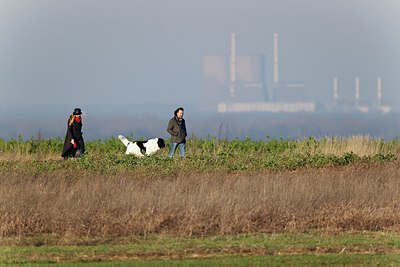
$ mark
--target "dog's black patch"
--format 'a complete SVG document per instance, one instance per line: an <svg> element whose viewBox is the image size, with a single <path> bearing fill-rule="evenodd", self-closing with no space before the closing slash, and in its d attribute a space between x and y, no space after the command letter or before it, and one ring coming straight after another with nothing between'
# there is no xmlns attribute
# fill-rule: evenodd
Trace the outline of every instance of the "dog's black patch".
<svg viewBox="0 0 400 267"><path fill-rule="evenodd" d="M140 149L141 152L144 156L146 152L146 147L143 145L148 142L146 141L136 141L137 144Z"/></svg>
<svg viewBox="0 0 400 267"><path fill-rule="evenodd" d="M165 143L163 139L162 138L158 138L158 139L157 143L159 148L164 148L165 147Z"/></svg>

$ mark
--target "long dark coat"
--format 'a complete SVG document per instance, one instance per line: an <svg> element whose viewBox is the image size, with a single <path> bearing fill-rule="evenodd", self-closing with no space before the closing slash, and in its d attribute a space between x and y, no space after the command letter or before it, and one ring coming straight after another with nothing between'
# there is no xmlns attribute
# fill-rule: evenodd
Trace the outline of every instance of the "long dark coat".
<svg viewBox="0 0 400 267"><path fill-rule="evenodd" d="M62 157L66 158L67 157L73 157L75 156L77 151L79 150L81 155L82 154L83 154L85 150L85 146L82 134L82 122L78 122L74 120L72 124L70 125L69 126L69 121L68 119L67 126L67 130L65 138L63 150L62 155ZM74 139L77 145L75 148L71 143L71 139Z"/></svg>

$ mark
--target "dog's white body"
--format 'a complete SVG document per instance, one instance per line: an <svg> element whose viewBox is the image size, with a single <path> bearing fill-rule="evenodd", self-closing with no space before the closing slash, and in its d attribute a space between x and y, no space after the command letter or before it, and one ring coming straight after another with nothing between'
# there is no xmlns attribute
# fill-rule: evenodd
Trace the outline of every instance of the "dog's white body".
<svg viewBox="0 0 400 267"><path fill-rule="evenodd" d="M138 157L142 157L145 155L149 155L153 154L165 146L164 140L162 138L158 138L150 139L146 141L134 141L132 142L122 135L118 135L118 137L121 141L126 147L126 151L125 154L132 154Z"/></svg>

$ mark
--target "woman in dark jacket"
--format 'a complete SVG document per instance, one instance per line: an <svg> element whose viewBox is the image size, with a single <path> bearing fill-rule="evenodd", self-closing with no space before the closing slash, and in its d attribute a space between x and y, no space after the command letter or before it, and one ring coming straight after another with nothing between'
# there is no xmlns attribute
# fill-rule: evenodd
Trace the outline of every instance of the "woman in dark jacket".
<svg viewBox="0 0 400 267"><path fill-rule="evenodd" d="M67 130L63 149L62 156L65 159L71 157L82 156L85 151L85 146L82 134L82 120L81 115L82 113L80 108L75 108L73 113L70 117L67 124Z"/></svg>

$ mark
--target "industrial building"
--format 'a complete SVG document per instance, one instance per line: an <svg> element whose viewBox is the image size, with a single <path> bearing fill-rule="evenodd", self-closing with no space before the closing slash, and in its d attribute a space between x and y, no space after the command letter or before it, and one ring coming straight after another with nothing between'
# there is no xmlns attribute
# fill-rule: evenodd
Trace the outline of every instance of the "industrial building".
<svg viewBox="0 0 400 267"><path fill-rule="evenodd" d="M376 89L376 102L368 105L363 105L360 100L361 92L361 86L359 77L356 77L354 81L354 103L349 105L348 103L344 103L340 101L339 79L336 76L333 80L333 99L332 103L328 103L326 106L326 110L332 112L359 112L364 113L375 112L379 112L384 114L388 113L392 110L391 106L384 105L382 101L382 78L380 77L377 78Z"/></svg>
<svg viewBox="0 0 400 267"><path fill-rule="evenodd" d="M310 102L306 102L305 83L287 83L279 81L278 34L274 34L274 63L273 84L272 88L267 88L266 56L262 54L237 54L237 46L236 33L231 33L231 45L229 55L221 56L206 56L203 63L204 85L203 93L199 100L199 110L216 111L223 113L228 112L311 112L315 111L315 104Z"/></svg>
<svg viewBox="0 0 400 267"><path fill-rule="evenodd" d="M235 33L232 33L230 43L230 53L226 55L210 56L204 57L203 67L204 83L204 88L198 103L199 110L224 113L263 112L285 113L296 112L312 112L316 111L316 104L312 102L307 101L307 95L306 84L301 82L286 82L280 80L279 69L279 36L277 32L273 36L273 71L272 75L268 75L266 68L267 57L263 54L237 54L237 37ZM336 76L333 80L333 96L332 100L328 100L326 104L318 107L319 110L330 112L359 112L363 113L372 112L388 113L393 109L389 106L383 105L382 100L382 81L381 76L377 78L376 91L376 100L371 100L367 106L360 101L361 90L360 79L356 77L354 83L354 103L340 96L341 90L350 90L339 87L339 80ZM268 77L272 77L269 88L267 85Z"/></svg>

